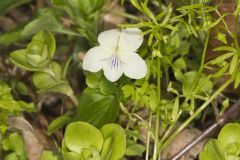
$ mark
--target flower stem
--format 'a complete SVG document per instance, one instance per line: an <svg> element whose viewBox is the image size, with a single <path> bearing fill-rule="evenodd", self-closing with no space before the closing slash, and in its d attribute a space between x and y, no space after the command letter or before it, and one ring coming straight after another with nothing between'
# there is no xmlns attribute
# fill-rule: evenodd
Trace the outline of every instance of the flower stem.
<svg viewBox="0 0 240 160"><path fill-rule="evenodd" d="M157 88L158 102L158 106L156 110L156 122L155 126L154 145L153 160L157 160L158 154L158 146L159 142L158 144L159 129L160 113L159 107L161 96L161 67L160 58L158 58L157 61Z"/></svg>
<svg viewBox="0 0 240 160"><path fill-rule="evenodd" d="M148 160L149 158L149 154L150 140L151 132L152 118L152 112L151 110L150 114L148 127L147 140L146 149L146 153L145 160Z"/></svg>
<svg viewBox="0 0 240 160"><path fill-rule="evenodd" d="M206 40L204 44L204 47L202 55L201 64L199 69L199 73L201 73L202 72L204 68L204 64L207 50L209 39L209 32L208 30Z"/></svg>
<svg viewBox="0 0 240 160"><path fill-rule="evenodd" d="M239 15L238 13L235 17L234 24L234 35L233 35L235 46L237 50L237 51L240 55L240 49L238 41L238 25Z"/></svg>
<svg viewBox="0 0 240 160"><path fill-rule="evenodd" d="M72 101L75 106L78 106L79 102L75 95L73 93L69 95L69 97Z"/></svg>
<svg viewBox="0 0 240 160"><path fill-rule="evenodd" d="M161 150L167 146L180 132L192 122L192 120L196 118L212 101L213 100L227 87L233 82L233 79L231 78L229 79L219 88L218 89L211 97L200 106L201 107L197 109L195 113L188 118L181 126L174 131L162 145L161 148Z"/></svg>

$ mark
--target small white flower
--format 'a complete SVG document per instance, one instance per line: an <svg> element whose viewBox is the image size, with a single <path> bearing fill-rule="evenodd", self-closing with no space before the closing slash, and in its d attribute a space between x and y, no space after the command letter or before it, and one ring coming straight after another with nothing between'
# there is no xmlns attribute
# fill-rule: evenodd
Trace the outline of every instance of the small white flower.
<svg viewBox="0 0 240 160"><path fill-rule="evenodd" d="M103 69L105 77L110 81L114 82L120 78L123 73L127 76L133 79L140 79L145 76L147 71L147 67L145 61L135 52L141 45L143 41L143 35L140 29L136 28L130 28L121 30L115 29L110 30L100 33L98 37L98 41L100 45L89 50L86 54L83 60L83 69L93 72L97 72Z"/></svg>

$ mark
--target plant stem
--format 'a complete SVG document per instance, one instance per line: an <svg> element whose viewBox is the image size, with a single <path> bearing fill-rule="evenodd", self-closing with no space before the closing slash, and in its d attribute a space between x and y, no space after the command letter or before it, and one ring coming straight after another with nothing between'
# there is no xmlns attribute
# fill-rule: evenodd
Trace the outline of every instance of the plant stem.
<svg viewBox="0 0 240 160"><path fill-rule="evenodd" d="M158 106L156 110L156 115L155 134L154 145L153 160L157 160L158 154L158 143L159 129L160 113L159 107L161 96L161 67L160 58L158 58L157 61L157 87L158 103L157 102Z"/></svg>
<svg viewBox="0 0 240 160"><path fill-rule="evenodd" d="M199 69L199 73L201 73L202 72L204 68L204 64L207 50L209 39L209 32L208 30L206 40L204 44L204 47L202 55L201 64Z"/></svg>
<svg viewBox="0 0 240 160"><path fill-rule="evenodd" d="M208 104L212 102L211 101L217 97L221 92L233 82L233 79L231 78L229 79L219 88L218 89L211 97L200 106L200 108L198 108L194 114L189 117L179 128L175 130L171 136L169 136L167 140L162 144L161 149L162 149L168 145L181 131L191 123L193 119L197 117L208 105Z"/></svg>
<svg viewBox="0 0 240 160"><path fill-rule="evenodd" d="M69 97L72 101L75 106L78 106L79 102L78 100L73 93L69 95Z"/></svg>
<svg viewBox="0 0 240 160"><path fill-rule="evenodd" d="M234 24L234 35L233 35L235 46L237 50L238 54L240 54L240 49L238 41L238 25L239 15L238 13L235 17Z"/></svg>
<svg viewBox="0 0 240 160"><path fill-rule="evenodd" d="M147 141L146 148L146 153L145 160L148 160L149 158L149 154L150 140L151 132L152 118L152 112L151 110L150 115L148 127Z"/></svg>

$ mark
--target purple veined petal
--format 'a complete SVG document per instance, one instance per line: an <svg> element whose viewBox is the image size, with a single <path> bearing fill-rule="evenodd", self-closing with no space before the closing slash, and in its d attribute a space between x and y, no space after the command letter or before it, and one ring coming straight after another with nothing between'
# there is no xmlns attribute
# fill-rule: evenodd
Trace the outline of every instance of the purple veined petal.
<svg viewBox="0 0 240 160"><path fill-rule="evenodd" d="M133 52L137 50L141 45L143 42L143 34L141 30L137 28L126 28L128 29L123 29L121 32L118 44L118 49L123 52L126 51L133 51Z"/></svg>
<svg viewBox="0 0 240 160"><path fill-rule="evenodd" d="M112 55L107 61L103 68L104 74L107 79L112 82L114 82L118 80L121 76L123 74L123 70L120 59L119 59L117 55Z"/></svg>
<svg viewBox="0 0 240 160"><path fill-rule="evenodd" d="M98 46L91 49L87 52L83 60L83 69L89 71L93 72L97 72L101 70L109 57L111 57L112 53L107 49L103 48L105 47Z"/></svg>
<svg viewBox="0 0 240 160"><path fill-rule="evenodd" d="M115 52L116 48L117 48L120 34L120 30L116 29L113 29L109 30L102 32L98 35L98 41L100 45L105 47L109 49L111 50L109 51Z"/></svg>
<svg viewBox="0 0 240 160"><path fill-rule="evenodd" d="M124 73L127 77L134 79L140 79L145 77L147 72L147 66L145 62L137 53L133 52L124 52L120 54L120 58L121 60Z"/></svg>

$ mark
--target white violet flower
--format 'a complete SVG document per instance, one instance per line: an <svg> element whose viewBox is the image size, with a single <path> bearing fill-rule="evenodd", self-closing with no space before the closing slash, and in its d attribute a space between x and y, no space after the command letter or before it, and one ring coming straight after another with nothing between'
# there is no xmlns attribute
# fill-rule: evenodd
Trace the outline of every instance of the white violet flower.
<svg viewBox="0 0 240 160"><path fill-rule="evenodd" d="M143 35L141 30L137 28L122 29L124 30L113 29L100 33L98 37L98 41L100 45L89 50L86 54L83 60L83 69L93 72L97 72L103 69L105 77L110 81L115 82L120 78L123 73L127 76L133 79L140 79L145 76L147 71L147 67L145 61L135 52L141 45L143 41Z"/></svg>

